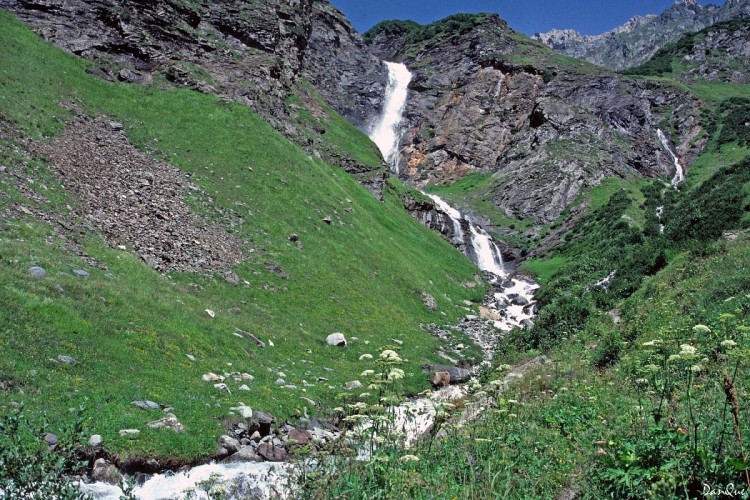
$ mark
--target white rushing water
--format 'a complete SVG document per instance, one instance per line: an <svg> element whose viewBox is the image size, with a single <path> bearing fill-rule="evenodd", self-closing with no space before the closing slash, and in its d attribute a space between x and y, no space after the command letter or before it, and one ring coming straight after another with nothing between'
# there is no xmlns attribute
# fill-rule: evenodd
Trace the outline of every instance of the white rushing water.
<svg viewBox="0 0 750 500"><path fill-rule="evenodd" d="M179 499L208 500L216 496L216 492L205 491L205 484L210 483L220 483L224 485L230 485L240 498L247 497L269 499L283 499L290 498L294 490L290 480L294 475L295 467L287 463L256 462L224 464L213 463L192 468L182 472L158 474L151 477L141 485L135 487L133 493L136 498L143 500L175 500ZM98 500L118 500L124 492L118 487L103 483L94 483L90 484L79 484L79 490Z"/></svg>
<svg viewBox="0 0 750 500"><path fill-rule="evenodd" d="M399 173L399 144L401 133L400 127L408 95L408 86L412 78L412 74L404 64L390 62L386 62L389 74L389 82L386 92L383 111L378 121L371 132L370 137L380 150L384 158L393 172Z"/></svg>
<svg viewBox="0 0 750 500"><path fill-rule="evenodd" d="M667 138L661 129L657 129L657 134L664 148L671 157L675 170L675 174L671 181L671 185L676 188L685 178L685 170L676 154L673 150Z"/></svg>
<svg viewBox="0 0 750 500"><path fill-rule="evenodd" d="M481 227L473 223L462 215L458 210L451 206L438 196L427 194L433 201L438 209L446 214L452 221L454 228L454 239L460 242L464 242L464 233L462 229L462 220L468 224L470 231L468 245L472 248L468 252L468 257L481 269L502 278L507 274L503 266L502 255L499 249L488 233Z"/></svg>

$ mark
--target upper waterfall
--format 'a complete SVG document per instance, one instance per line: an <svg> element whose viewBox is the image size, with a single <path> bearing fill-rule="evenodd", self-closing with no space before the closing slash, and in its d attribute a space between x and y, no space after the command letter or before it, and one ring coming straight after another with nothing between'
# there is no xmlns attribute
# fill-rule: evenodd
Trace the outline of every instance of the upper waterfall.
<svg viewBox="0 0 750 500"><path fill-rule="evenodd" d="M400 137L400 127L408 95L408 86L412 78L412 74L403 63L386 62L389 74L389 81L385 96L383 111L379 120L375 125L369 137L375 142L393 172L399 173L398 149Z"/></svg>

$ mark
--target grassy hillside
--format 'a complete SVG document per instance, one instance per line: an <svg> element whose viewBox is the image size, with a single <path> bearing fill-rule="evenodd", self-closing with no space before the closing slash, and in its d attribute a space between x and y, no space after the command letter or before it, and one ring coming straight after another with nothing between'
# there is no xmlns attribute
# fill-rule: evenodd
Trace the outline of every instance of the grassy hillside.
<svg viewBox="0 0 750 500"><path fill-rule="evenodd" d="M428 385L418 366L436 360L438 341L419 329L419 322L454 321L467 312L458 306L463 300L481 300L483 289L472 284L476 269L445 241L406 215L392 192L381 203L340 170L302 152L246 108L195 92L106 83L86 74L86 64L41 41L8 13L0 10L0 162L5 168L0 174L0 370L3 414L22 404L33 421L51 420L50 431L59 431L82 414L87 434L102 434L106 448L126 459L142 456L188 460L212 454L224 419L239 401L283 419L317 411L305 397L324 407L336 402L345 382L360 377L359 356L402 341L401 354L407 360L404 390L417 392ZM29 141L49 142L64 129L76 113L119 121L132 144L180 168L211 200L208 206L191 199L195 212L218 221L217 212L229 216L232 235L255 250L233 270L241 280L235 287L219 276L188 273L157 274L132 253L107 246L99 234L77 217L81 207L53 166L37 155ZM341 120L326 109L336 147L347 148L359 159L377 161L374 146ZM162 417L160 411L139 410L130 401L144 399L168 405L188 430L184 434L146 428L145 423ZM246 372L256 377L252 382L227 380L231 395L200 379L206 372ZM343 331L351 342L347 349L325 346L326 335ZM30 214L46 214L64 216L76 230L68 231ZM436 297L439 311L431 313L421 301L423 291ZM133 427L143 431L137 439L121 438L117 431ZM264 350L235 332L250 332L267 344ZM26 271L34 265L46 269L46 278L34 278ZM71 365L56 360L60 354L80 361ZM297 389L282 388L274 382L281 377ZM88 278L73 275L74 268L89 271ZM298 234L302 249L288 239L291 233ZM239 391L240 383L248 383L250 392Z"/></svg>

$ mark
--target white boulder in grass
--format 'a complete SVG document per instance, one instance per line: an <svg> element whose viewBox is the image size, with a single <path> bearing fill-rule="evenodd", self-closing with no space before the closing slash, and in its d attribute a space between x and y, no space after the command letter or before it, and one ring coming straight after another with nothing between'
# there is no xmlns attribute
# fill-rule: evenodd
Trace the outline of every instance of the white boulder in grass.
<svg viewBox="0 0 750 500"><path fill-rule="evenodd" d="M326 340L327 344L333 346L346 347L347 343L345 336L341 333L334 333L329 335Z"/></svg>

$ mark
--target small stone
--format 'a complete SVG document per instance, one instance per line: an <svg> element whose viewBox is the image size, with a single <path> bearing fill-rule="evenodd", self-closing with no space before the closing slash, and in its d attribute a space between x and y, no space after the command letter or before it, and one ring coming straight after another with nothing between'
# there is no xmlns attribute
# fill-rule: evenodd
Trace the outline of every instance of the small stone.
<svg viewBox="0 0 750 500"><path fill-rule="evenodd" d="M273 344L272 340L269 339L268 344L270 347L274 347L274 342Z"/></svg>
<svg viewBox="0 0 750 500"><path fill-rule="evenodd" d="M276 385L285 385L286 383L286 381L284 379L280 378L278 378L275 382Z"/></svg>
<svg viewBox="0 0 750 500"><path fill-rule="evenodd" d="M122 476L118 469L112 464L103 458L100 458L95 461L92 472L92 479L97 482L101 482L113 485L119 485L122 480Z"/></svg>
<svg viewBox="0 0 750 500"><path fill-rule="evenodd" d="M214 384L215 389L219 390L220 391L225 391L229 393L231 393L228 387L225 383L217 383L219 384Z"/></svg>
<svg viewBox="0 0 750 500"><path fill-rule="evenodd" d="M229 272L224 275L225 280L230 284L235 285L239 285L240 281L240 279L236 273L232 272Z"/></svg>
<svg viewBox="0 0 750 500"><path fill-rule="evenodd" d="M331 217L327 216L322 218L322 221L329 225L333 224L332 223L332 221Z"/></svg>
<svg viewBox="0 0 750 500"><path fill-rule="evenodd" d="M202 376L202 380L208 382L222 382L226 379L223 376L215 374L216 373L210 372L208 373L207 373Z"/></svg>
<svg viewBox="0 0 750 500"><path fill-rule="evenodd" d="M239 314L241 311L242 310L238 307L233 307L228 310L229 313L235 315Z"/></svg>
<svg viewBox="0 0 750 500"><path fill-rule="evenodd" d="M250 391L251 389L245 384L244 384L239 387L239 390L244 391Z"/></svg>
<svg viewBox="0 0 750 500"><path fill-rule="evenodd" d="M79 277L83 277L84 278L89 276L91 274L90 273L84 270L76 269L78 270L73 270L73 274Z"/></svg>
<svg viewBox="0 0 750 500"><path fill-rule="evenodd" d="M103 440L101 435L92 435L89 440L88 442L88 446L92 448L99 448L102 444Z"/></svg>
<svg viewBox="0 0 750 500"><path fill-rule="evenodd" d="M252 375L247 373L242 373L240 376L241 380L252 381L256 378Z"/></svg>
<svg viewBox="0 0 750 500"><path fill-rule="evenodd" d="M44 278L46 275L46 270L41 267L35 266L28 269L28 273L33 277L38 278Z"/></svg>
<svg viewBox="0 0 750 500"><path fill-rule="evenodd" d="M65 355L58 355L56 359L60 362L67 364L74 364L78 362L75 358Z"/></svg>
<svg viewBox="0 0 750 500"><path fill-rule="evenodd" d="M341 333L333 333L327 337L326 341L328 345L333 346L346 347L347 343L345 336Z"/></svg>
<svg viewBox="0 0 750 500"><path fill-rule="evenodd" d="M58 436L52 433L46 433L44 436L44 440L47 445L49 450L55 450L59 444L59 440Z"/></svg>
<svg viewBox="0 0 750 500"><path fill-rule="evenodd" d="M113 131L120 131L123 129L123 125L121 123L113 121L110 121L109 124L110 129Z"/></svg>
<svg viewBox="0 0 750 500"><path fill-rule="evenodd" d="M259 431L255 431L250 437L250 440L257 442L259 442L262 438L262 437Z"/></svg>
<svg viewBox="0 0 750 500"><path fill-rule="evenodd" d="M186 357L191 361L196 361L196 360L195 356L194 356L190 354L186 354Z"/></svg>
<svg viewBox="0 0 750 500"><path fill-rule="evenodd" d="M140 430L134 429L124 429L119 431L119 435L122 437L134 437L140 434Z"/></svg>
<svg viewBox="0 0 750 500"><path fill-rule="evenodd" d="M424 292L421 295L424 304L428 309L428 310L433 312L437 310L437 303L435 299L431 294Z"/></svg>
<svg viewBox="0 0 750 500"><path fill-rule="evenodd" d="M124 245L119 245L116 247L120 250L125 251L127 250L127 247Z"/></svg>
<svg viewBox="0 0 750 500"><path fill-rule="evenodd" d="M131 404L140 408L144 410L155 410L160 409L160 405L152 401L144 400L137 401L132 401Z"/></svg>
<svg viewBox="0 0 750 500"><path fill-rule="evenodd" d="M230 408L230 411L234 411L244 418L248 419L252 418L253 414L251 407L247 406L240 402L239 406Z"/></svg>
<svg viewBox="0 0 750 500"><path fill-rule="evenodd" d="M205 309L205 311L206 315L210 318L214 318L215 316L216 315L214 311L209 309Z"/></svg>
<svg viewBox="0 0 750 500"><path fill-rule="evenodd" d="M185 432L184 426L180 423L175 415L169 412L164 418L154 421L148 423L147 426L154 429L165 428L173 430L179 433Z"/></svg>
<svg viewBox="0 0 750 500"><path fill-rule="evenodd" d="M297 234L293 233L289 235L288 239L292 242L297 242L299 241L299 237Z"/></svg>
<svg viewBox="0 0 750 500"><path fill-rule="evenodd" d="M349 390L359 389L363 387L363 385L360 381L356 380L349 382L345 383L345 387L348 391Z"/></svg>

